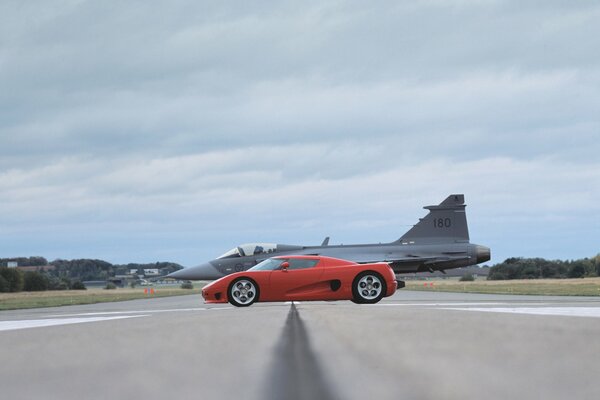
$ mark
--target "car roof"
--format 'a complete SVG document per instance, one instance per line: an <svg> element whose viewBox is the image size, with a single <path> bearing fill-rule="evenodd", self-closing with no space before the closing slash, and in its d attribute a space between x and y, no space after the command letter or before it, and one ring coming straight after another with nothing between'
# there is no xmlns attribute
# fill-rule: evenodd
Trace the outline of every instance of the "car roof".
<svg viewBox="0 0 600 400"><path fill-rule="evenodd" d="M337 258L324 256L314 255L282 255L276 256L271 258L278 259L304 259L317 260L321 260L325 261L326 260L338 263L351 264L357 264L356 262L348 260Z"/></svg>

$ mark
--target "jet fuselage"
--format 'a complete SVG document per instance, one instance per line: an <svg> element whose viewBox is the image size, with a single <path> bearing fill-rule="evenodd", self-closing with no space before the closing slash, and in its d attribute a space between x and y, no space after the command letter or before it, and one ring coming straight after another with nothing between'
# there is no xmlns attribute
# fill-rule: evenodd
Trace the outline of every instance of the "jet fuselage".
<svg viewBox="0 0 600 400"><path fill-rule="evenodd" d="M485 246L470 243L465 211L464 195L451 195L438 205L423 207L429 210L429 214L423 218L398 240L391 243L345 245L329 245L329 238L326 238L321 246L306 246L263 243L247 244L236 247L215 260L193 267L177 271L168 276L172 278L186 280L211 280L220 278L231 273L247 270L267 258L284 255L320 255L344 259L360 263L388 262L396 273L404 273L442 270L473 265L490 260L490 249Z"/></svg>

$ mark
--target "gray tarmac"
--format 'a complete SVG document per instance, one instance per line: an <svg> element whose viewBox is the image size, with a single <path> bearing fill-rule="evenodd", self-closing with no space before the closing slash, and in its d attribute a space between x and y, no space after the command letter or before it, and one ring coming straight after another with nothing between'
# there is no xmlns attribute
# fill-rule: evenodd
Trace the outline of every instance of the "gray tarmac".
<svg viewBox="0 0 600 400"><path fill-rule="evenodd" d="M240 309L225 305L205 305L198 295L78 306L0 312L0 394L5 399L102 399L111 398L282 399L597 399L600 395L600 298L487 295L401 291L376 305L356 305L350 302L263 303Z"/></svg>

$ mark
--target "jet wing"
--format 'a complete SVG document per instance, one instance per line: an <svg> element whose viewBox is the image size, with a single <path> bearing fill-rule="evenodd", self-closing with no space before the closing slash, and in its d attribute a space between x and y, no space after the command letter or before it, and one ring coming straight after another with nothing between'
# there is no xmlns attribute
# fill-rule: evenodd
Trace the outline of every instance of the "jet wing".
<svg viewBox="0 0 600 400"><path fill-rule="evenodd" d="M409 255L405 255L407 256L399 257L390 256L384 258L383 262L399 264L407 264L422 263L426 265L441 262L453 261L469 259L469 256L427 256ZM352 257L352 260L358 263L368 263L381 262L381 259L374 259L374 257L367 254Z"/></svg>
<svg viewBox="0 0 600 400"><path fill-rule="evenodd" d="M426 260L425 265L436 263L439 262L456 261L463 260L467 260L471 258L472 257L466 256L461 256L459 257L436 257L435 260L431 261L427 261Z"/></svg>

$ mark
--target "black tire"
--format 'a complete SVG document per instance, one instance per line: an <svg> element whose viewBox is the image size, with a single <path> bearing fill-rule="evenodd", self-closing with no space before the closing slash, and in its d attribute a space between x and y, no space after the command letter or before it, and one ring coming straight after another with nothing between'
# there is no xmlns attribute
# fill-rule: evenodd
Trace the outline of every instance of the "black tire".
<svg viewBox="0 0 600 400"><path fill-rule="evenodd" d="M237 307L247 307L258 301L260 293L260 289L256 282L252 279L247 277L238 277L228 286L227 294L229 303Z"/></svg>
<svg viewBox="0 0 600 400"><path fill-rule="evenodd" d="M352 291L353 297L352 301L358 304L373 304L378 302L385 296L387 289L385 281L381 275L374 271L363 271L354 278L352 285ZM361 287L364 283L365 287ZM366 286L371 284L371 287Z"/></svg>

